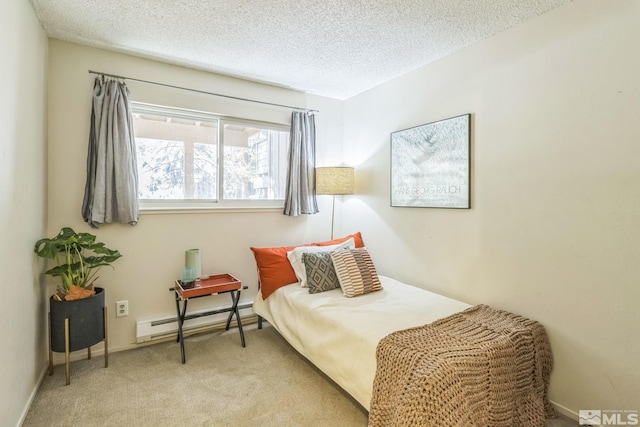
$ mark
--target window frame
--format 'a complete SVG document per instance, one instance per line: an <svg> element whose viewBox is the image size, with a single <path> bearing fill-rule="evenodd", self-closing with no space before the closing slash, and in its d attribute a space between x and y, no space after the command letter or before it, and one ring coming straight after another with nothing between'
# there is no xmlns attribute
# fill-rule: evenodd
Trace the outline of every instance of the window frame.
<svg viewBox="0 0 640 427"><path fill-rule="evenodd" d="M225 125L232 125L253 126L265 129L290 133L290 125L229 116L202 111L144 103L132 100L131 105L132 114L147 114L179 118L189 120L205 121L217 123L217 144L216 148L218 160L217 168L216 199L183 199L179 200L157 199L142 199L138 198L139 206L141 213L177 213L187 211L246 211L250 210L263 211L281 210L284 206L284 194L282 199L224 199L224 131Z"/></svg>

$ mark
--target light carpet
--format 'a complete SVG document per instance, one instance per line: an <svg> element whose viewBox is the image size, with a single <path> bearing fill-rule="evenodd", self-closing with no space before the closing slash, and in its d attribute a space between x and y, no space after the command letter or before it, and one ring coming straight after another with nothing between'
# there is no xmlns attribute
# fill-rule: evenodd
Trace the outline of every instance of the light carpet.
<svg viewBox="0 0 640 427"><path fill-rule="evenodd" d="M45 376L22 427L119 426L356 426L367 426L367 414L365 410L290 347L273 328L267 325L259 331L255 324L245 328L247 348L242 348L237 330L219 331L188 337L185 341L187 364L181 365L179 343L165 342L128 351L109 354L109 368L104 368L103 356L71 363L71 385L65 386L65 365L56 366L54 376ZM566 419L549 420L546 427L572 427L578 424Z"/></svg>

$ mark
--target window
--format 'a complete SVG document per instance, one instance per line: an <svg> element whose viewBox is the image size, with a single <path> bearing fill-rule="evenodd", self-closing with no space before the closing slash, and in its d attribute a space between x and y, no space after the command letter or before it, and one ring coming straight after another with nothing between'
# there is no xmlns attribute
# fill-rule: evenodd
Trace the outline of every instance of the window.
<svg viewBox="0 0 640 427"><path fill-rule="evenodd" d="M139 198L142 208L235 207L282 206L284 198L289 138L288 126L228 118L206 113L133 103L132 107L138 164Z"/></svg>

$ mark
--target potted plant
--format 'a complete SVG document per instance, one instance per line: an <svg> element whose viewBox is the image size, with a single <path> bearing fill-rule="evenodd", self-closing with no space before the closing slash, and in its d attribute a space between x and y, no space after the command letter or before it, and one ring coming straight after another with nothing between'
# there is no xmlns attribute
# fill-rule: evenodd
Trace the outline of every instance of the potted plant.
<svg viewBox="0 0 640 427"><path fill-rule="evenodd" d="M89 233L76 233L72 228L64 227L55 237L40 239L36 244L34 250L38 256L55 261L57 265L44 273L62 279L58 285L57 292L52 298L59 301L64 300L68 301L85 298L93 295L93 284L98 277L96 275L102 267L109 266L122 256L119 251L107 248L103 242L96 242L96 236Z"/></svg>
<svg viewBox="0 0 640 427"><path fill-rule="evenodd" d="M50 351L65 352L67 357L67 384L69 384L69 352L89 348L89 359L91 346L106 339L105 289L94 286L97 274L102 267L109 266L122 256L119 251L108 248L104 243L96 241L96 236L89 233L77 233L72 228L64 227L55 237L40 239L35 245L34 252L40 257L54 261L56 265L44 273L60 279L56 292L50 299L49 339L50 337L49 372L53 374L52 356ZM105 367L108 366L107 358L108 350L105 341Z"/></svg>

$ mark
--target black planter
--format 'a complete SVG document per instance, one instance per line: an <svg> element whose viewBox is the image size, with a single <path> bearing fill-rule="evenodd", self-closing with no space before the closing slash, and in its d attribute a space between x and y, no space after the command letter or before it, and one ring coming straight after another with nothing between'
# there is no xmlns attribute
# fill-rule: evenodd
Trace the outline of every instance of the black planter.
<svg viewBox="0 0 640 427"><path fill-rule="evenodd" d="M104 313L105 301L105 293L103 288L95 287L96 294L88 298L71 301L57 301L52 298L50 300L50 342L51 350L57 352L65 352L65 319L69 318L69 351L74 351L90 347L105 339L105 317Z"/></svg>

